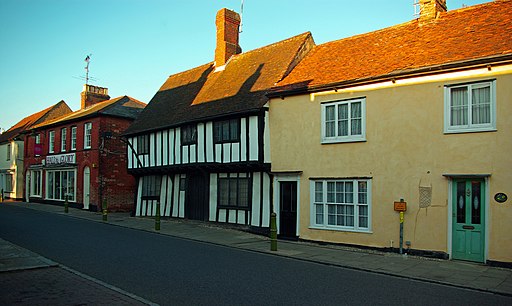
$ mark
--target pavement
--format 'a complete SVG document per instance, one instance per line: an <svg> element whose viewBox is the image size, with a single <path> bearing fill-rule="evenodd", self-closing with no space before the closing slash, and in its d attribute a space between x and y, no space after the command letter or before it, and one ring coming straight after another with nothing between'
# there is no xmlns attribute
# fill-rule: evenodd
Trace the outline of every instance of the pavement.
<svg viewBox="0 0 512 306"><path fill-rule="evenodd" d="M153 218L143 217L131 217L129 213L109 213L107 222L102 220L102 214L69 207L69 212L65 213L62 206L21 202L5 202L1 205L14 205L51 213L66 215L72 218L78 218L146 231L197 241L301 260L411 279L512 296L512 269L503 268L468 262L436 259L334 245L323 245L312 242L278 240L278 251L270 251L270 238L209 223L178 219L161 219L160 231L155 231L155 222ZM80 303L66 301L50 300L51 304L130 304L136 305L152 303L136 296L53 262L39 255L0 239L0 283L4 284L8 281L19 281L19 291L4 293L0 286L0 304L11 304L18 301L29 304L50 304L41 299L39 303L23 299L27 297L50 298L53 293L61 292L58 283L52 284L53 291L39 293L23 291L23 284L27 283L26 279L52 277L56 280L64 275L72 281L84 284L80 286L70 286L67 280L68 288L74 288L72 294ZM88 302L89 291L94 291L95 299ZM83 290L83 300L81 295Z"/></svg>

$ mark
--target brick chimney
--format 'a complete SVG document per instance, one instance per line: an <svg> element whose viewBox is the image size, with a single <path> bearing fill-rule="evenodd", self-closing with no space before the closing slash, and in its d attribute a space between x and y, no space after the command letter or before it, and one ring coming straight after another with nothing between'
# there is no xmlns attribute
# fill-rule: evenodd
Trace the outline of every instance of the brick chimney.
<svg viewBox="0 0 512 306"><path fill-rule="evenodd" d="M216 40L217 38L215 53L215 66L218 67L224 66L231 56L241 53L241 49L239 45L239 28L241 20L239 14L225 8L220 10L219 10L216 16L216 25L217 31Z"/></svg>
<svg viewBox="0 0 512 306"><path fill-rule="evenodd" d="M420 8L420 14L419 18L420 24L428 23L436 19L441 12L446 12L447 10L446 0L419 0Z"/></svg>
<svg viewBox="0 0 512 306"><path fill-rule="evenodd" d="M105 88L92 85L85 84L83 92L81 94L81 109L84 109L89 107L97 103L108 100L111 98L108 94L108 88Z"/></svg>

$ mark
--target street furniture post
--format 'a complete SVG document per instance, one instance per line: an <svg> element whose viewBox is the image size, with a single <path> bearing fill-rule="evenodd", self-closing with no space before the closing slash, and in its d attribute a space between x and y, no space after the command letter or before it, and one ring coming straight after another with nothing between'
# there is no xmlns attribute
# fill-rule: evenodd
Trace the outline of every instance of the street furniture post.
<svg viewBox="0 0 512 306"><path fill-rule="evenodd" d="M161 218L160 209L160 201L157 201L156 205L155 222L155 229L156 231L160 231L160 216Z"/></svg>
<svg viewBox="0 0 512 306"><path fill-rule="evenodd" d="M2 187L0 197L0 201L3 202L4 200L4 190Z"/></svg>
<svg viewBox="0 0 512 306"><path fill-rule="evenodd" d="M106 199L103 200L102 209L102 220L106 222L107 220L108 222L107 209L107 203Z"/></svg>
<svg viewBox="0 0 512 306"><path fill-rule="evenodd" d="M277 251L277 232L276 217L276 213L274 212L271 213L270 225L270 229L271 247L271 251Z"/></svg>
<svg viewBox="0 0 512 306"><path fill-rule="evenodd" d="M66 193L65 197L64 206L64 212L67 213L69 212L69 207L68 196Z"/></svg>
<svg viewBox="0 0 512 306"><path fill-rule="evenodd" d="M404 212L405 212L407 208L407 203L403 200L405 199L400 199L400 201L398 202L394 202L394 210L398 212L399 212L400 229L399 236L399 253L403 255L403 234L404 216Z"/></svg>

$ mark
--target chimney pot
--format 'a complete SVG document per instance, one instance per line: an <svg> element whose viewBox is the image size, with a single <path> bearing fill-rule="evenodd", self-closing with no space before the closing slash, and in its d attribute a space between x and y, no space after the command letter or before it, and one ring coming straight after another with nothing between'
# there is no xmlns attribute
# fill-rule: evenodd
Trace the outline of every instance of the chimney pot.
<svg viewBox="0 0 512 306"><path fill-rule="evenodd" d="M241 53L241 49L239 45L239 28L241 19L238 13L225 8L219 10L216 16L216 29L217 27L216 40L217 38L215 53L215 66L218 67L224 66L231 56Z"/></svg>

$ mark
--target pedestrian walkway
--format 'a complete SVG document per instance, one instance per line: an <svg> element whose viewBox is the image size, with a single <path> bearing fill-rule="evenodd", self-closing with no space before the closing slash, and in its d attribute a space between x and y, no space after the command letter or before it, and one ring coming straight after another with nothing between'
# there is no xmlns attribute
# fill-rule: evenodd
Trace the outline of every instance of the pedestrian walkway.
<svg viewBox="0 0 512 306"><path fill-rule="evenodd" d="M443 284L512 296L512 269L494 267L475 263L434 259L368 250L332 245L321 245L310 242L295 242L278 240L278 251L270 251L270 240L266 237L203 222L198 222L179 219L161 219L161 234L252 251L342 267ZM131 217L129 213L110 213L108 217L108 224L152 232L156 232L154 219L148 218ZM18 202L8 204L85 219L97 222L103 222L101 213L96 213L70 208L68 213L64 213L63 207L43 204Z"/></svg>

